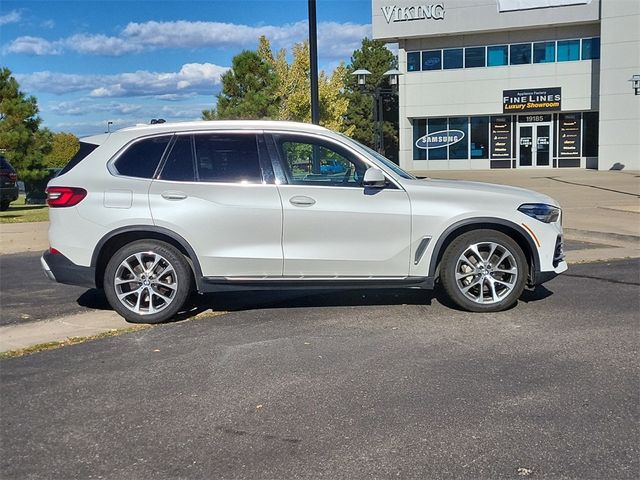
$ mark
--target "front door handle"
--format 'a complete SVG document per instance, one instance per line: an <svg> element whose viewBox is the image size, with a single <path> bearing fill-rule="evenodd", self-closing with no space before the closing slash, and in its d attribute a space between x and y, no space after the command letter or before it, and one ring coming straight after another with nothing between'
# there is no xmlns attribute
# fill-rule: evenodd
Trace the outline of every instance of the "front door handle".
<svg viewBox="0 0 640 480"><path fill-rule="evenodd" d="M161 195L164 199L171 200L182 200L187 198L187 196L185 193L178 191L166 191L161 193Z"/></svg>
<svg viewBox="0 0 640 480"><path fill-rule="evenodd" d="M289 200L292 205L302 207L308 207L313 205L317 202L314 199L306 196L294 196Z"/></svg>

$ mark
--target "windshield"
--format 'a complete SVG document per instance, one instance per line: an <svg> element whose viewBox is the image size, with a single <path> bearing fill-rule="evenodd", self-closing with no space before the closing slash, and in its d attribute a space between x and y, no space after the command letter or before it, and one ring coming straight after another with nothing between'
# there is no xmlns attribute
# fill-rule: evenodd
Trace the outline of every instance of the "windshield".
<svg viewBox="0 0 640 480"><path fill-rule="evenodd" d="M381 154L377 152L369 147L343 134L338 134L347 139L371 155L395 173L402 178L409 179L415 179L417 178L405 171L396 164Z"/></svg>

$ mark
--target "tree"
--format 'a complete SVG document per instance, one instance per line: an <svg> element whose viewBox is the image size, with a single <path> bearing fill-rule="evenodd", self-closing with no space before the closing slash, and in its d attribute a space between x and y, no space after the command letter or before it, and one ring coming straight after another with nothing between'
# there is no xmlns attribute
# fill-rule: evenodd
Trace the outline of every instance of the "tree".
<svg viewBox="0 0 640 480"><path fill-rule="evenodd" d="M364 38L360 49L353 52L351 63L347 68L349 73L346 83L346 95L349 103L346 115L346 125L353 129L352 137L374 149L375 146L374 101L374 94L377 88L388 88L388 83L383 74L390 69L397 68L397 59L385 46L381 41ZM397 162L398 156L398 103L396 95L382 95L383 134L385 155ZM372 73L367 77L364 89L359 88L356 77L350 74L359 69L366 69Z"/></svg>
<svg viewBox="0 0 640 480"><path fill-rule="evenodd" d="M26 181L33 181L44 177L48 173L43 165L43 157L51 150L51 132L46 129L40 129L41 119L38 115L38 108L36 98L32 96L27 96L20 90L19 85L8 68L4 67L0 69L0 149L17 171L20 178Z"/></svg>
<svg viewBox="0 0 640 480"><path fill-rule="evenodd" d="M80 143L77 137L71 133L60 132L52 135L51 151L44 157L44 164L48 167L58 168L63 167L71 160L78 151L80 147Z"/></svg>
<svg viewBox="0 0 640 480"><path fill-rule="evenodd" d="M219 95L215 111L206 111L202 114L221 119L253 119L274 118L277 114L277 106L274 102L276 87L277 77L271 65L264 61L255 51L244 51L233 58L231 69L222 75L222 90Z"/></svg>

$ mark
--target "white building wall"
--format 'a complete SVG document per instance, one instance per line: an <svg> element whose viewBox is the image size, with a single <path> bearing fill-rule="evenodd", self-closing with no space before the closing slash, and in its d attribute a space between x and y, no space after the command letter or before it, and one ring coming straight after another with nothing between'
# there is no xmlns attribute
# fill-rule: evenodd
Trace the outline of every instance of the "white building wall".
<svg viewBox="0 0 640 480"><path fill-rule="evenodd" d="M640 170L640 95L635 96L629 81L634 74L640 74L640 0L602 0L600 80L599 154L598 165L599 170L620 169Z"/></svg>

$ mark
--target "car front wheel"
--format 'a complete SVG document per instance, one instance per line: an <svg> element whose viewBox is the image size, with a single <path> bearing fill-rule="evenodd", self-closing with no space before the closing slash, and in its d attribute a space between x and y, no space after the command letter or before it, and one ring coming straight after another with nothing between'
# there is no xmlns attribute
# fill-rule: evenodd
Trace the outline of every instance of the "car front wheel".
<svg viewBox="0 0 640 480"><path fill-rule="evenodd" d="M494 312L504 310L514 305L522 293L528 274L528 266L525 255L520 247L512 238L501 232L490 230L475 230L464 233L450 244L443 257L440 270L440 279L447 294L456 305L465 310L476 312Z"/></svg>
<svg viewBox="0 0 640 480"><path fill-rule="evenodd" d="M150 240L132 242L118 250L108 263L105 271L104 284L105 294L112 308L131 323L161 323L174 317L184 305L191 291L192 278L190 268L181 252L171 245L161 241Z"/></svg>

